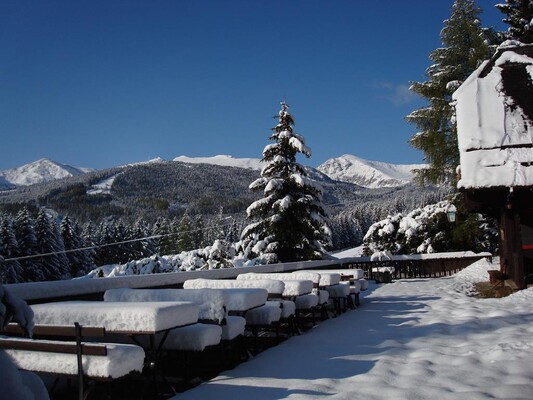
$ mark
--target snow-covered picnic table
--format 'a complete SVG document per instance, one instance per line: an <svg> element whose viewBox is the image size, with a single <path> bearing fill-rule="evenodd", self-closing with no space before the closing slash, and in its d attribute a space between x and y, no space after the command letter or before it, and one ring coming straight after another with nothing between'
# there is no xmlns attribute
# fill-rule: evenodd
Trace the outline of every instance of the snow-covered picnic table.
<svg viewBox="0 0 533 400"><path fill-rule="evenodd" d="M35 324L50 325L72 325L76 322L83 326L97 326L105 328L107 333L144 334L151 334L194 323L198 321L199 306L190 302L114 302L92 301L67 301L32 305Z"/></svg>
<svg viewBox="0 0 533 400"><path fill-rule="evenodd" d="M151 365L148 371L153 377L154 388L157 393L157 379L162 376L159 365L160 350L164 345L169 333L172 329L197 323L200 308L196 303L179 301L143 302L114 302L92 301L65 301L32 305L35 323L45 325L72 325L76 322L83 326L91 326L104 327L107 335L111 334L117 338L120 343L129 339L145 349L145 365ZM156 343L156 336L159 332L160 334Z"/></svg>
<svg viewBox="0 0 533 400"><path fill-rule="evenodd" d="M302 279L289 273L245 273L237 276L237 281L241 281L268 280L277 280L283 282L284 288L282 295L284 297L294 297L304 295L312 292L313 288L313 282L311 278Z"/></svg>
<svg viewBox="0 0 533 400"><path fill-rule="evenodd" d="M339 274L341 278L341 282L343 280L362 279L364 276L364 271L361 269L331 269L323 270L318 269L313 271L318 273L321 274Z"/></svg>
<svg viewBox="0 0 533 400"><path fill-rule="evenodd" d="M242 313L265 304L268 298L268 292L266 289L258 288L251 288L235 287L235 280L227 280L193 279L185 281L183 287L186 289L200 289L205 288L222 289L226 294L227 308L228 312Z"/></svg>
<svg viewBox="0 0 533 400"><path fill-rule="evenodd" d="M227 296L222 290L216 289L145 289L118 288L107 290L104 294L104 302L140 302L169 301L173 302L180 301L192 302L199 305L200 309L199 314L199 321L206 320L222 323L226 316L226 310Z"/></svg>

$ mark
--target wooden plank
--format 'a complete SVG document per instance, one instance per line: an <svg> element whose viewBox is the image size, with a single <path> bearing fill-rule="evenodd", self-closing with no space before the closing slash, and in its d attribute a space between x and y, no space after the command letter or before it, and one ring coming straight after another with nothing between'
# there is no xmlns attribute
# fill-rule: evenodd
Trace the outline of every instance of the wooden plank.
<svg viewBox="0 0 533 400"><path fill-rule="evenodd" d="M55 337L59 336L72 337L76 337L77 333L74 325L70 326L56 325L35 325L33 329L33 336L44 336ZM81 337L101 337L105 336L105 327L89 327L81 326ZM4 329L0 329L0 333L4 333L9 335L24 336L24 331L17 323L10 323Z"/></svg>
<svg viewBox="0 0 533 400"><path fill-rule="evenodd" d="M77 345L73 342L44 341L33 339L19 340L7 338L0 338L0 348L18 350L35 351L61 353L68 354L77 354ZM81 350L82 354L86 355L103 356L107 356L107 349L105 345L95 344L81 344Z"/></svg>

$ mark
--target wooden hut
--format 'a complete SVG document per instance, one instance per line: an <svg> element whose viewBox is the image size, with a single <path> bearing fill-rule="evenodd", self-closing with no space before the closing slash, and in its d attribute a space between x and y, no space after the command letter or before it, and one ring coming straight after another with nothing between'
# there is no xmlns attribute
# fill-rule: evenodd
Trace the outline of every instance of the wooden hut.
<svg viewBox="0 0 533 400"><path fill-rule="evenodd" d="M533 273L533 45L514 44L509 46L501 46L490 60L484 62L453 94L457 119L457 131L460 159L458 187L464 194L467 207L472 211L492 215L498 219L500 234L500 272L519 288L527 287Z"/></svg>

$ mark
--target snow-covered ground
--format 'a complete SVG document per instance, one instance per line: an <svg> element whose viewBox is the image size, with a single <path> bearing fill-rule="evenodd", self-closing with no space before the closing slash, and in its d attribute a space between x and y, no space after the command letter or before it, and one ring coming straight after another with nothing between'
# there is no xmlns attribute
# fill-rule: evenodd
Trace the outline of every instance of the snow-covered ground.
<svg viewBox="0 0 533 400"><path fill-rule="evenodd" d="M533 313L531 309L533 289L527 289L503 299L481 299L468 296L474 281L488 281L487 270L498 267L482 259L451 278L399 280L391 284L373 285L363 295L361 308L323 322L307 333L292 338L206 383L174 397L174 399L220 399L241 398L258 400L267 399L405 399L533 399Z"/></svg>
<svg viewBox="0 0 533 400"><path fill-rule="evenodd" d="M361 246L344 250L339 251L331 254L332 257L337 258L355 257L359 257L362 256L363 248L362 244Z"/></svg>
<svg viewBox="0 0 533 400"><path fill-rule="evenodd" d="M111 188L117 176L118 176L123 173L121 172L118 173L97 183L93 185L87 189L87 194L89 195L104 194L110 194L111 192Z"/></svg>

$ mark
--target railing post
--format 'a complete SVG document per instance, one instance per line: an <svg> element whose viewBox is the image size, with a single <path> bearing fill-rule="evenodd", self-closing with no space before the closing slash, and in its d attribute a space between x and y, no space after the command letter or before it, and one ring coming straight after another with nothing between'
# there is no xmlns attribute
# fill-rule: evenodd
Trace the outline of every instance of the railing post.
<svg viewBox="0 0 533 400"><path fill-rule="evenodd" d="M77 360L78 376L78 396L79 400L84 400L84 376L82 358L82 336L81 327L79 323L75 321L76 339Z"/></svg>

